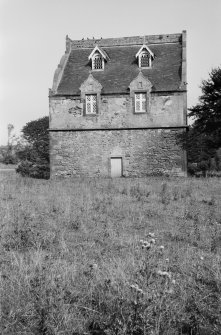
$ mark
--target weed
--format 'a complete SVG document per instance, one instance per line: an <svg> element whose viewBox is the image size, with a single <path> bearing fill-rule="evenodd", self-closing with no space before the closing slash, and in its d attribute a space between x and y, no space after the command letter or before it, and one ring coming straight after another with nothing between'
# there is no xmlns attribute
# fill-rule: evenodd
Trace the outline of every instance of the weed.
<svg viewBox="0 0 221 335"><path fill-rule="evenodd" d="M138 184L133 186L130 188L130 195L135 198L138 200L136 201L147 201L147 199L150 195L150 191L145 189L146 188L140 188L142 187Z"/></svg>
<svg viewBox="0 0 221 335"><path fill-rule="evenodd" d="M170 203L170 194L168 189L168 185L167 182L163 182L161 186L161 189L160 196L162 204L167 205Z"/></svg>

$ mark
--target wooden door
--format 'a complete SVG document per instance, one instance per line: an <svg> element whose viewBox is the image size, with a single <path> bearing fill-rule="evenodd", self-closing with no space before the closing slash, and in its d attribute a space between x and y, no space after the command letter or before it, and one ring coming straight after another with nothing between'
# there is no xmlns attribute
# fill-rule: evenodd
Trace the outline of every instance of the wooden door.
<svg viewBox="0 0 221 335"><path fill-rule="evenodd" d="M111 176L112 178L121 177L122 175L122 158L118 158L119 157L115 158L111 158Z"/></svg>

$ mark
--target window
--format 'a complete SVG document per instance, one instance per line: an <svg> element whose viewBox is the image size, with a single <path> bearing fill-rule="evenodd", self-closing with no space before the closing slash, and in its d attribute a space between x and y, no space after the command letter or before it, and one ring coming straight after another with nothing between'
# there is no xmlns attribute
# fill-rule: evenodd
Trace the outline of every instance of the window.
<svg viewBox="0 0 221 335"><path fill-rule="evenodd" d="M91 94L93 95L86 95L86 114L87 114L91 115L96 114L97 110L97 95L95 94Z"/></svg>
<svg viewBox="0 0 221 335"><path fill-rule="evenodd" d="M142 113L146 112L146 102L147 104L146 94L144 93L135 93L135 113Z"/></svg>
<svg viewBox="0 0 221 335"><path fill-rule="evenodd" d="M106 62L109 58L106 52L103 50L97 45L95 47L90 54L88 58L91 62L92 70L104 70L105 60Z"/></svg>
<svg viewBox="0 0 221 335"><path fill-rule="evenodd" d="M143 45L139 50L136 55L137 61L138 59L138 64L140 68L151 68L152 64L152 60L154 59L154 55L152 51L147 47L149 46Z"/></svg>
<svg viewBox="0 0 221 335"><path fill-rule="evenodd" d="M103 59L101 55L99 54L101 53L96 53L93 58L93 64L92 68L95 70L103 69Z"/></svg>
<svg viewBox="0 0 221 335"><path fill-rule="evenodd" d="M102 85L95 79L91 73L90 73L87 79L82 83L80 87L81 95L81 101L83 104L83 115L92 116L96 116L99 112L99 108L101 104L101 95Z"/></svg>
<svg viewBox="0 0 221 335"><path fill-rule="evenodd" d="M139 61L140 63L140 67L144 68L146 67L150 67L150 55L147 51L143 51L140 55Z"/></svg>

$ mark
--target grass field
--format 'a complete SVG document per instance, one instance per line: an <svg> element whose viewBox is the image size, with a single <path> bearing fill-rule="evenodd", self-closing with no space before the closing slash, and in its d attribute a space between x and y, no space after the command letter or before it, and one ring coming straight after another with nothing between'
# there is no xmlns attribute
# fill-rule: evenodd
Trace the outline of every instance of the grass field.
<svg viewBox="0 0 221 335"><path fill-rule="evenodd" d="M165 179L161 178L106 180L99 179L48 181L21 178L14 173L0 173L0 208L1 226L0 230L1 308L0 334L39 334L50 335L54 334L161 335L198 334L202 335L221 334L221 179Z"/></svg>

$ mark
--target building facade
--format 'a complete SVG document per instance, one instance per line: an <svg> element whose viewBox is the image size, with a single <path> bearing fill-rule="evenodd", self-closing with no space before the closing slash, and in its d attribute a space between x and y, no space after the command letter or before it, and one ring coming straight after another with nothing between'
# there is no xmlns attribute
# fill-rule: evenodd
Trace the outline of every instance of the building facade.
<svg viewBox="0 0 221 335"><path fill-rule="evenodd" d="M51 177L59 176L114 177L142 177L152 175L171 175L186 176L186 154L179 141L179 135L186 131L187 125L186 55L186 31L179 34L139 36L133 37L102 39L96 40L92 39L73 41L66 36L66 50L55 72L53 86L49 91L50 147Z"/></svg>

